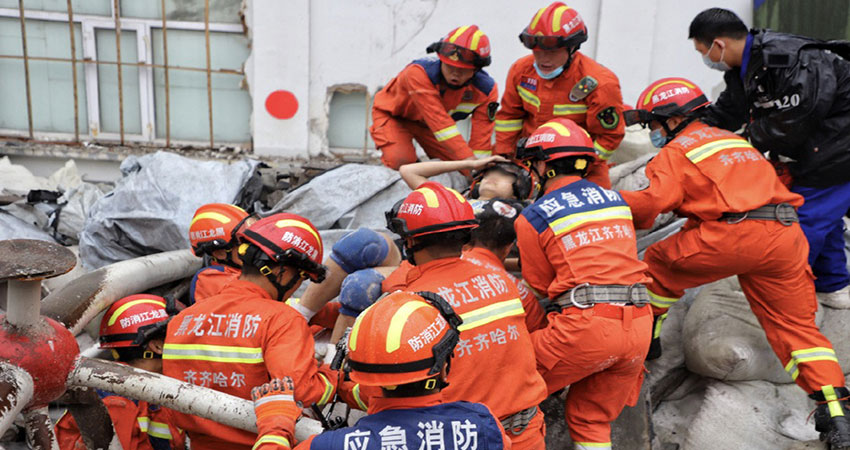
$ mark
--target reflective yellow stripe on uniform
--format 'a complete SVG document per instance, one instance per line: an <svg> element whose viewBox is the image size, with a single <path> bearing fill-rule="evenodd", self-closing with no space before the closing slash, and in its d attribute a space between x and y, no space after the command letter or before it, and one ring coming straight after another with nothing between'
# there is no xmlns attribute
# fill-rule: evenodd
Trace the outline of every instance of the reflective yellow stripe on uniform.
<svg viewBox="0 0 850 450"><path fill-rule="evenodd" d="M540 107L540 100L537 96L533 94L528 90L521 86L517 86L517 91L522 100L538 108Z"/></svg>
<svg viewBox="0 0 850 450"><path fill-rule="evenodd" d="M474 156L477 158L483 158L488 157L492 155L492 151L490 150L473 150Z"/></svg>
<svg viewBox="0 0 850 450"><path fill-rule="evenodd" d="M482 326L505 317L520 315L525 313L520 298L499 302L461 314L463 322L458 328L461 332Z"/></svg>
<svg viewBox="0 0 850 450"><path fill-rule="evenodd" d="M447 111L450 116L457 112L467 113L468 114L473 112L475 108L476 108L481 104L473 103L459 103L454 109Z"/></svg>
<svg viewBox="0 0 850 450"><path fill-rule="evenodd" d="M158 438L170 440L172 439L169 426L164 423L152 421L147 417L138 417L137 420L139 424L141 431L146 433L151 436Z"/></svg>
<svg viewBox="0 0 850 450"><path fill-rule="evenodd" d="M585 104L555 104L553 107L553 115L561 115L582 114L586 114L588 109Z"/></svg>
<svg viewBox="0 0 850 450"><path fill-rule="evenodd" d="M664 309L669 308L681 298L665 297L657 294L648 289L647 290L648 294L650 298L650 304L656 307Z"/></svg>
<svg viewBox="0 0 850 450"><path fill-rule="evenodd" d="M747 142L740 138L731 138L729 139L721 139L701 146L687 152L686 154L687 158L695 164L723 150L735 148L752 148Z"/></svg>
<svg viewBox="0 0 850 450"><path fill-rule="evenodd" d="M798 364L819 361L829 361L838 362L837 358L833 349L825 347L816 347L812 348L792 351L790 361L786 364L785 369L791 376L794 381L799 375Z"/></svg>
<svg viewBox="0 0 850 450"><path fill-rule="evenodd" d="M452 138L460 135L459 129L454 125L445 128L434 132L436 139L441 142Z"/></svg>
<svg viewBox="0 0 850 450"><path fill-rule="evenodd" d="M523 124L523 119L514 119L510 120L495 120L495 132L508 132L521 131Z"/></svg>
<svg viewBox="0 0 850 450"><path fill-rule="evenodd" d="M594 141L594 148L598 156L603 160L608 160L613 154L615 150L609 150L600 144L596 141Z"/></svg>
<svg viewBox="0 0 850 450"><path fill-rule="evenodd" d="M255 450L262 445L267 443L274 444L289 448L290 444L287 438L283 436L275 435L263 435L257 440L251 450Z"/></svg>
<svg viewBox="0 0 850 450"><path fill-rule="evenodd" d="M196 360L220 362L232 363L259 364L264 362L262 348L230 346L207 345L197 344L183 344L165 343L163 351L162 359L179 360Z"/></svg>
<svg viewBox="0 0 850 450"><path fill-rule="evenodd" d="M822 391L824 395L830 413L830 417L844 416L843 409L836 394L834 386L830 385L825 385L827 386L822 386Z"/></svg>
<svg viewBox="0 0 850 450"><path fill-rule="evenodd" d="M554 221L549 225L553 232L557 236L566 233L580 226L593 222L620 219L632 221L632 216L631 211L628 206L617 206L580 213L572 214Z"/></svg>
<svg viewBox="0 0 850 450"><path fill-rule="evenodd" d="M605 449L609 450L613 448L611 442L600 443L584 442L574 442L575 450L588 450L592 449L596 450Z"/></svg>
<svg viewBox="0 0 850 450"><path fill-rule="evenodd" d="M364 411L368 409L367 405L362 400L360 396L360 383L356 384L352 391L352 394L358 406Z"/></svg>
<svg viewBox="0 0 850 450"><path fill-rule="evenodd" d="M319 376L324 384L324 391L322 396L316 404L320 407L324 406L330 399L334 391L334 387L325 375L319 372Z"/></svg>

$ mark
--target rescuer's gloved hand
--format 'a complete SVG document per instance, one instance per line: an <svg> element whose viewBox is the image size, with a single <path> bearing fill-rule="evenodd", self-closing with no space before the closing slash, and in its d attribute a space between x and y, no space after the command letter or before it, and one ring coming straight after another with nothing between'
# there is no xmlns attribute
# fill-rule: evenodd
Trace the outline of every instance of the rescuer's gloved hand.
<svg viewBox="0 0 850 450"><path fill-rule="evenodd" d="M264 447L281 449L290 447L290 439L294 434L296 419L300 416L301 412L294 399L294 381L288 376L281 379L274 379L267 383L253 388L251 394L257 419L258 439L254 448L258 450Z"/></svg>

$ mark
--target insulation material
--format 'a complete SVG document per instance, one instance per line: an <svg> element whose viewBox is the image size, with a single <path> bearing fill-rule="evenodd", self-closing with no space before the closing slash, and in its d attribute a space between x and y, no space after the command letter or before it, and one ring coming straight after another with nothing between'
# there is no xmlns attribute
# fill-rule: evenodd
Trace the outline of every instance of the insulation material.
<svg viewBox="0 0 850 450"><path fill-rule="evenodd" d="M52 242L56 242L50 235L36 226L14 216L7 212L0 210L0 240L15 239L31 239L42 240Z"/></svg>
<svg viewBox="0 0 850 450"><path fill-rule="evenodd" d="M27 169L24 166L12 164L6 155L0 159L0 195L13 195L26 196L29 191L35 189L51 189L56 188L46 178L35 176Z"/></svg>
<svg viewBox="0 0 850 450"><path fill-rule="evenodd" d="M253 180L259 161L242 160L230 164L216 161L198 161L167 152L158 152L138 157L130 156L120 165L124 177L118 181L115 189L94 204L80 237L80 253L83 264L90 268L98 268L114 262L165 251L189 248L188 229L195 210L203 204L216 202L235 203L240 199L244 186Z"/></svg>

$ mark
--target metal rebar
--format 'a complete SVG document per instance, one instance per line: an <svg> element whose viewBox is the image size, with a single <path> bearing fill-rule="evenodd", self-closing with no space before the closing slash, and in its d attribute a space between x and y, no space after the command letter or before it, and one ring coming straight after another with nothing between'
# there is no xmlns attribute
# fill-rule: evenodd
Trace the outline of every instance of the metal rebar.
<svg viewBox="0 0 850 450"><path fill-rule="evenodd" d="M28 128L29 137L33 139L33 122L32 109L31 92L28 62L28 55L26 35L25 17L24 12L23 0L18 0L19 12L19 17L21 29L22 51L22 55L24 64L27 108Z"/></svg>
<svg viewBox="0 0 850 450"><path fill-rule="evenodd" d="M213 121L213 109L212 100L211 77L211 64L210 43L209 20L209 0L205 0L205 34L206 56L206 72L207 86L208 108L210 143L210 148L214 148Z"/></svg>
<svg viewBox="0 0 850 450"><path fill-rule="evenodd" d="M116 52L118 83L119 117L120 140L120 144L124 146L124 122L123 99L123 89L122 70L120 37L121 33L120 12L120 5L119 0L114 0L114 15L115 25L116 47Z"/></svg>
<svg viewBox="0 0 850 450"><path fill-rule="evenodd" d="M170 99L169 76L168 56L167 35L167 26L166 17L165 0L161 0L162 33L163 58L164 68L164 81L165 103L166 140L166 147L170 147Z"/></svg>
<svg viewBox="0 0 850 450"><path fill-rule="evenodd" d="M76 65L77 62L76 57L75 36L72 4L72 0L67 0L68 21L70 33L70 44L72 71L73 94L74 104L74 129L75 141L79 141L79 130L78 119L79 115L78 96Z"/></svg>
<svg viewBox="0 0 850 450"><path fill-rule="evenodd" d="M29 56L28 59L32 61L67 62L73 62L70 58L49 57L35 56ZM146 67L157 68L165 68L163 64L158 64L139 62L121 62L122 66ZM210 72L215 73L231 75L239 75L244 76L245 72L241 70L233 69L210 69ZM206 72L207 68L201 68L181 66L173 66L168 66L169 69L178 70L182 70L200 72ZM90 64L116 65L119 64L115 61L86 60L85 63ZM23 56L15 55L0 55L0 59L23 59Z"/></svg>

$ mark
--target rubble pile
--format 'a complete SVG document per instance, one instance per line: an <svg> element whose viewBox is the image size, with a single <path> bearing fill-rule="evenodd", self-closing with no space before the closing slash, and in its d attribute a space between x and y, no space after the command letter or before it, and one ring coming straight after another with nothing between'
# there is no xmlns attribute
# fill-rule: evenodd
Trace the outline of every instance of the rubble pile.
<svg viewBox="0 0 850 450"><path fill-rule="evenodd" d="M57 280L54 290L89 270L129 258L189 247L187 238L189 222L196 207L209 202L233 203L262 214L283 211L299 214L311 220L320 230L327 249L348 231L362 227L384 230L384 212L410 191L397 172L379 165L351 164L301 168L293 166L270 167L249 158L233 162L197 161L164 151L139 157L129 156L122 165L123 178L114 187L84 182L71 161L49 178L35 177L24 168L0 158L0 239L27 238L53 241L66 245L79 244L79 254L85 267ZM644 389L646 401L636 411L624 411L622 421L615 425L615 448L647 448L636 440L618 438L616 428L632 430L637 422L646 421L653 449L707 450L736 448L759 449L785 449L822 448L809 416L815 406L792 381L772 351L735 278L721 280L690 291L670 309L662 335L663 357L648 363ZM643 170L655 153L644 130L630 127L610 173L615 189L638 190L649 185ZM846 339L846 325L850 320L850 311L821 305L816 321L826 336L831 339L843 368L850 369L850 340ZM650 245L678 231L685 221L670 213L659 216L651 230L638 233L638 248L641 253ZM436 180L461 192L469 186L461 174L443 174ZM555 413L549 419L549 432L565 429ZM562 400L551 398L552 410L562 409ZM551 440L553 445L565 445L564 438Z"/></svg>

